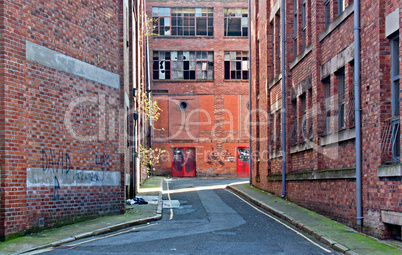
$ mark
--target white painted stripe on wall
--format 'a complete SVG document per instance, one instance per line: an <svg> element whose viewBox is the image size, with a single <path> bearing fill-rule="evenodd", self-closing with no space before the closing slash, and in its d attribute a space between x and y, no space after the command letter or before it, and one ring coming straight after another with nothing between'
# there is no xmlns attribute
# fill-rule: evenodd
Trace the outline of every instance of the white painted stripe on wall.
<svg viewBox="0 0 402 255"><path fill-rule="evenodd" d="M26 59L33 62L55 69L61 71L74 75L109 86L113 88L119 89L120 85L120 79L119 75L103 69L66 55L29 41L26 41Z"/></svg>
<svg viewBox="0 0 402 255"><path fill-rule="evenodd" d="M120 171L107 171L85 170L76 170L56 169L48 168L50 169L36 168L27 168L27 187L53 187L58 184L61 187L68 187L72 186L76 187L83 186L102 187L111 186L120 186L121 179L121 175Z"/></svg>

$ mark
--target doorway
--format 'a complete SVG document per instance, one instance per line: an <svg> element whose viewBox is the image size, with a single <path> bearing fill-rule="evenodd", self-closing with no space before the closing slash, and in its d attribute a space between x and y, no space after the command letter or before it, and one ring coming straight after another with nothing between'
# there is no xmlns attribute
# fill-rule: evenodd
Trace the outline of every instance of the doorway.
<svg viewBox="0 0 402 255"><path fill-rule="evenodd" d="M238 147L237 150L237 177L242 178L250 177L249 176L249 148L247 147Z"/></svg>
<svg viewBox="0 0 402 255"><path fill-rule="evenodd" d="M195 148L173 148L172 176L175 177L195 177L196 175L196 157Z"/></svg>

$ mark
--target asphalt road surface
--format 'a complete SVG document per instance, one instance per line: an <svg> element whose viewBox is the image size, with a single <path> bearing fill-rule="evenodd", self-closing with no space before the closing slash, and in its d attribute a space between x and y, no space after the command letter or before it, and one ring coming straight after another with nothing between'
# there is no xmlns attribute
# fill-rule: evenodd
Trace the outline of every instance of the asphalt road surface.
<svg viewBox="0 0 402 255"><path fill-rule="evenodd" d="M163 220L133 227L116 232L81 240L58 247L50 251L44 251L40 254L59 254L63 255L72 254L195 254L203 255L222 254L331 254L340 254L280 219L253 205L232 192L224 188L227 184L240 181L238 180L207 180L182 178L184 179L166 179L164 183L164 201Z"/></svg>

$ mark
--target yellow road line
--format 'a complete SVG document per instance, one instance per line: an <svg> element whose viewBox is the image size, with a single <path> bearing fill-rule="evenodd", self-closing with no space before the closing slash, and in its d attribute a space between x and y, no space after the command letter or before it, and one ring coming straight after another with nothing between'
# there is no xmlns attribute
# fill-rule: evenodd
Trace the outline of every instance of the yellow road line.
<svg viewBox="0 0 402 255"><path fill-rule="evenodd" d="M166 185L167 183L167 189L168 193L167 191L169 202L170 212L170 216L169 221L172 220L174 216L172 207L171 203L171 199L169 189L169 183L167 180Z"/></svg>
<svg viewBox="0 0 402 255"><path fill-rule="evenodd" d="M274 217L263 211L256 206L247 201L240 196L229 190L225 189L228 192L234 195L243 201L256 210L261 213L272 219L301 236L314 245L320 248L326 252L331 253L331 251L327 249L316 243L312 240L307 237L300 232L292 228Z"/></svg>

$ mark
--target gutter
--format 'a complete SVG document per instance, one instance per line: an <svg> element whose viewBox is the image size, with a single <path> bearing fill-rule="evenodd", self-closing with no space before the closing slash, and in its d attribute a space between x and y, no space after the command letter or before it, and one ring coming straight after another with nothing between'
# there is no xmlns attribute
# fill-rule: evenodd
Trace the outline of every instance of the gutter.
<svg viewBox="0 0 402 255"><path fill-rule="evenodd" d="M361 167L362 163L361 140L361 123L360 82L360 45L360 0L354 0L354 63L354 86L355 108L355 124L356 140L355 144L356 156L356 217L358 226L362 227L363 223L362 208L362 171Z"/></svg>
<svg viewBox="0 0 402 255"><path fill-rule="evenodd" d="M249 110L249 158L249 183L252 184L252 169L253 164L252 155L253 155L252 150L252 130L251 126L252 120L252 113L251 115L252 109L252 66L253 65L249 64ZM251 12L251 0L248 0L248 23L250 28L248 30L249 50L249 54L250 58L249 61L251 64Z"/></svg>
<svg viewBox="0 0 402 255"><path fill-rule="evenodd" d="M285 0L281 0L281 27L282 49L281 66L282 74L282 114L281 118L282 122L282 196L280 197L285 198L286 196L286 92L285 88L286 90L285 76L286 78L285 69L285 41L286 43L285 36Z"/></svg>

